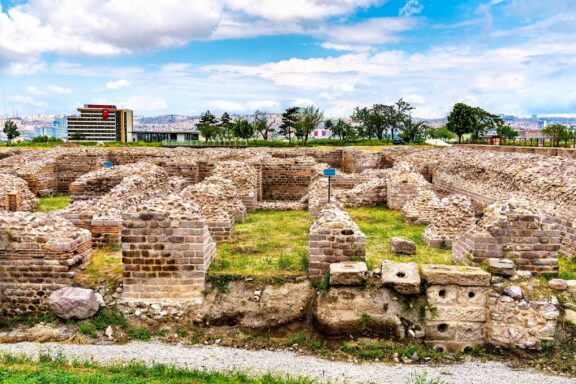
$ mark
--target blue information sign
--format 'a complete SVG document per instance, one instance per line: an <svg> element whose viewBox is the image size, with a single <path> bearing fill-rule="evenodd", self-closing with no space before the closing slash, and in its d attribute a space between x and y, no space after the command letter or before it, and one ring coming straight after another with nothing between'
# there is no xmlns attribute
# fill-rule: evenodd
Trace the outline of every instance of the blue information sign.
<svg viewBox="0 0 576 384"><path fill-rule="evenodd" d="M325 176L329 177L336 176L336 169L330 168L328 169L324 169L323 174Z"/></svg>
<svg viewBox="0 0 576 384"><path fill-rule="evenodd" d="M113 163L109 161L105 161L104 163L103 161L103 166L106 167L112 167L113 165Z"/></svg>

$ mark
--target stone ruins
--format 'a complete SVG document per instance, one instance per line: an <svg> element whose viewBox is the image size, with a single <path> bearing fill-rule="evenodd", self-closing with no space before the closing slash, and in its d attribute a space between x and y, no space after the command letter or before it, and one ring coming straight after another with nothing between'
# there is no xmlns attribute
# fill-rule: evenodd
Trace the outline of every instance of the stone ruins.
<svg viewBox="0 0 576 384"><path fill-rule="evenodd" d="M522 288L512 285L519 277L558 274L560 256L576 256L576 160L567 153L514 153L459 146L448 148L393 147L371 152L351 148L325 149L215 148L191 149L132 148L116 150L85 148L60 148L43 151L0 150L0 316L23 315L49 311L48 296L62 288L72 286L75 273L89 263L93 248L115 245L122 248L123 280L117 303L131 320L154 324L164 316L195 321L233 323L256 329L284 325L311 315L319 330L331 335L376 335L399 339L413 336L442 351L462 351L484 344L537 350L555 338L562 306L553 295L532 300L523 297ZM308 273L299 280L247 293L245 282L233 282L227 295L212 293L207 273L216 256L216 242L230 238L236 225L257 209L306 209L314 221L309 232ZM346 212L347 207L385 206L400 211L407 224L427 225L422 238L433 247L452 248L454 266L422 265L385 260L372 271L366 266L366 236ZM38 197L67 194L72 202L67 208L47 214L35 213ZM399 238L393 240L392 251L404 258L419 252L416 244ZM323 169L330 167L338 170L332 181L330 203ZM315 287L326 285L326 292L316 298L310 279ZM406 303L418 303L411 311L405 311Z"/></svg>

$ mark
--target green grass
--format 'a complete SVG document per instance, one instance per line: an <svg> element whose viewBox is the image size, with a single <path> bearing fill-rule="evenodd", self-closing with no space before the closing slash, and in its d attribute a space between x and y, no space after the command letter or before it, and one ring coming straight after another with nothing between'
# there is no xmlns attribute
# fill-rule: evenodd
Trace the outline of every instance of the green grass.
<svg viewBox="0 0 576 384"><path fill-rule="evenodd" d="M106 285L111 289L115 289L119 285L122 280L122 253L120 247L106 247L104 248L94 249L90 263L85 269L77 273L74 278L74 282L82 287L94 289L99 286Z"/></svg>
<svg viewBox="0 0 576 384"><path fill-rule="evenodd" d="M39 198L39 206L37 211L42 212L50 212L60 210L66 208L70 204L70 200L68 196L64 195L58 195L53 197L49 197Z"/></svg>
<svg viewBox="0 0 576 384"><path fill-rule="evenodd" d="M165 384L189 383L200 384L288 384L313 384L312 380L301 378L282 378L269 375L251 377L242 372L234 373L224 373L181 369L171 366L156 364L148 367L142 363L133 362L126 365L103 366L89 362L77 361L68 362L61 356L52 357L43 353L37 362L25 357L13 355L5 355L0 358L0 383L13 384L38 384L42 383L63 384L89 383L94 384L142 384L146 383Z"/></svg>
<svg viewBox="0 0 576 384"><path fill-rule="evenodd" d="M426 226L420 225L409 225L405 223L399 211L390 210L384 207L377 207L373 208L348 208L347 211L366 236L366 261L370 269L378 267L382 260L387 259L402 262L416 262L420 264L452 264L451 250L434 248L427 245L422 235ZM415 242L417 247L416 256L400 256L393 254L390 250L390 246L391 238L395 236L402 237Z"/></svg>
<svg viewBox="0 0 576 384"><path fill-rule="evenodd" d="M210 275L249 276L267 278L271 277L304 275L307 269L308 244L309 230L312 220L306 211L258 211L248 215L245 222L236 224L234 231L230 239L219 243L217 249L217 257L210 270Z"/></svg>
<svg viewBox="0 0 576 384"><path fill-rule="evenodd" d="M558 278L568 280L572 280L576 279L576 254L571 258L560 255L559 258L559 271Z"/></svg>
<svg viewBox="0 0 576 384"><path fill-rule="evenodd" d="M308 243L309 229L313 221L305 211L259 211L248 215L246 222L237 224L231 239L219 243L216 261L209 270L212 278L224 275L234 277L285 277L305 274L307 270ZM429 247L421 237L426 226L406 225L400 213L383 207L372 208L351 208L347 209L353 219L366 235L367 264L372 268L377 267L383 259L388 259L404 262L416 261L420 264L428 263L439 264L452 264L451 251ZM398 256L390 253L390 241L393 236L401 236L417 243L417 254L413 256Z"/></svg>

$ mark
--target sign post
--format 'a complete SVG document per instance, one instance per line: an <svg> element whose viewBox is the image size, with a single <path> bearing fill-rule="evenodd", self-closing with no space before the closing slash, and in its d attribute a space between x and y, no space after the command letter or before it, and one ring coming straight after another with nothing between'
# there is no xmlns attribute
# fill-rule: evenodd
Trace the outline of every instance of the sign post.
<svg viewBox="0 0 576 384"><path fill-rule="evenodd" d="M331 178L335 176L336 176L336 169L332 168L327 168L329 169L324 169L323 174L326 177L328 177L328 203L332 202L331 201Z"/></svg>

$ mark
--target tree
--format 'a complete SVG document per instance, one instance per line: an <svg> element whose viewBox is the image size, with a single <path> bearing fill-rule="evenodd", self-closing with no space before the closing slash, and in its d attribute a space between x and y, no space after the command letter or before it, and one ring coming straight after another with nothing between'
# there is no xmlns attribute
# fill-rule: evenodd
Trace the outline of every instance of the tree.
<svg viewBox="0 0 576 384"><path fill-rule="evenodd" d="M229 140L234 136L234 132L233 130L234 126L234 122L232 120L230 116L227 112L224 112L221 117L220 120L220 125L219 134L225 139Z"/></svg>
<svg viewBox="0 0 576 384"><path fill-rule="evenodd" d="M352 116L352 120L361 126L360 131L361 135L368 138L375 137L382 140L387 132L391 133L392 137L394 137L396 129L401 126L403 122L409 115L409 113L413 108L410 104L400 99L394 105L375 104L370 108L364 107L362 108L356 107Z"/></svg>
<svg viewBox="0 0 576 384"><path fill-rule="evenodd" d="M6 136L7 136L8 142L10 145L12 141L12 140L20 135L17 124L13 121L9 120L7 120L4 125L3 131Z"/></svg>
<svg viewBox="0 0 576 384"><path fill-rule="evenodd" d="M412 143L417 143L425 141L426 134L430 127L429 126L426 121L421 121L415 122L411 117L407 117L404 122L401 128L401 136L403 140Z"/></svg>
<svg viewBox="0 0 576 384"><path fill-rule="evenodd" d="M440 139L446 141L453 140L456 136L453 132L447 129L446 126L444 126L437 128L433 128L428 131L429 136L434 139Z"/></svg>
<svg viewBox="0 0 576 384"><path fill-rule="evenodd" d="M253 124L244 119L242 119L237 121L234 125L234 132L235 136L242 139L247 140L253 136L255 132L255 128Z"/></svg>
<svg viewBox="0 0 576 384"><path fill-rule="evenodd" d="M545 127L542 131L543 134L549 137L552 142L554 146L559 146L561 140L568 140L570 137L570 133L566 126L559 124L550 124Z"/></svg>
<svg viewBox="0 0 576 384"><path fill-rule="evenodd" d="M300 107L288 107L282 115L282 123L279 128L279 134L285 137L291 142L292 134L295 130L295 128L299 117Z"/></svg>
<svg viewBox="0 0 576 384"><path fill-rule="evenodd" d="M264 140L268 140L271 129L273 122L268 122L267 118L266 117L266 113L258 111L257 110L254 114L254 123L256 131L260 133L260 134Z"/></svg>
<svg viewBox="0 0 576 384"><path fill-rule="evenodd" d="M471 133L473 139L478 139L480 135L486 132L487 128L495 126L499 128L503 123L502 119L498 116L487 112L481 108L467 105L463 103L456 103L448 117L447 128L458 136L459 143L461 143L462 136L467 133Z"/></svg>
<svg viewBox="0 0 576 384"><path fill-rule="evenodd" d="M208 111L206 113L202 114L199 123L197 124L197 128L200 133L205 139L206 142L216 136L217 136L219 130L218 127L218 123L216 117Z"/></svg>
<svg viewBox="0 0 576 384"><path fill-rule="evenodd" d="M332 132L332 134L338 136L340 140L345 140L353 138L356 136L356 129L350 124L343 119L339 117L336 121L329 119L324 122L324 127Z"/></svg>
<svg viewBox="0 0 576 384"><path fill-rule="evenodd" d="M312 106L308 106L300 109L299 118L295 127L295 132L297 137L303 140L304 143L306 143L310 135L318 126L322 122L323 118L323 113L316 107Z"/></svg>
<svg viewBox="0 0 576 384"><path fill-rule="evenodd" d="M496 131L499 136L506 139L514 139L519 136L519 132L513 129L511 126L507 125L502 125L498 127L497 127Z"/></svg>

